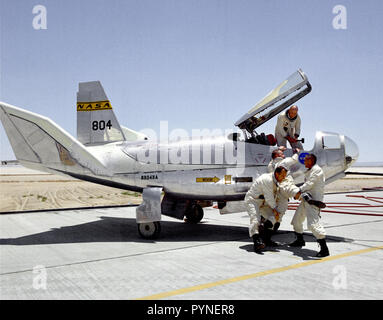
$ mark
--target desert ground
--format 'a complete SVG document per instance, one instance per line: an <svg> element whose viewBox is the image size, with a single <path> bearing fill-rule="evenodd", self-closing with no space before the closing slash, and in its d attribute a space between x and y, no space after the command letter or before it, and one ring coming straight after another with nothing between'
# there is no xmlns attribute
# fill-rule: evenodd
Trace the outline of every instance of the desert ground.
<svg viewBox="0 0 383 320"><path fill-rule="evenodd" d="M141 195L138 193L100 185L63 176L55 175L28 169L18 165L8 165L4 166L0 166L0 193L1 197L0 206L0 212L22 211L64 208L91 207L136 204L141 203ZM383 187L383 176L348 175L344 178L336 181L326 186L325 193L355 191L361 190L364 188L370 188ZM383 173L383 167L355 167L348 170L356 172L374 172Z"/></svg>
<svg viewBox="0 0 383 320"><path fill-rule="evenodd" d="M1 196L0 207L0 212L38 210L64 208L91 207L117 205L137 204L141 203L141 194L87 182L64 176L55 175L28 169L18 166L3 166L0 170L0 192Z"/></svg>

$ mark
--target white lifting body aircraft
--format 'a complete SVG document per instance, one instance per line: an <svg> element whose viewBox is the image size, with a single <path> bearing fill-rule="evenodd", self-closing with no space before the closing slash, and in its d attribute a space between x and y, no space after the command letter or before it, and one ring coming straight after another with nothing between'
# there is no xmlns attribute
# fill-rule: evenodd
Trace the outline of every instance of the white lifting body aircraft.
<svg viewBox="0 0 383 320"><path fill-rule="evenodd" d="M246 193L256 178L266 172L272 151L277 147L270 144L263 134L258 135L255 129L296 102L311 91L311 86L305 74L299 69L284 81L235 123L243 132L242 136L237 132L226 136L198 140L194 139L164 143L151 141L143 134L121 126L116 118L111 105L99 81L80 83L77 95L77 139L72 136L48 118L5 103L0 101L0 117L16 157L22 165L32 169L71 176L83 180L123 189L142 192L143 202L136 210L136 218L139 234L145 238L156 238L160 233L161 214L198 223L203 217L203 207L217 201L221 213L227 213L244 211L243 202ZM350 138L335 133L317 132L313 149L309 151L316 154L318 163L323 168L327 184L344 176L344 172L358 158L358 148ZM307 151L301 150L299 157L301 162L289 169L297 184L302 183L305 169L302 161ZM286 149L285 154L290 157L293 153L291 149Z"/></svg>

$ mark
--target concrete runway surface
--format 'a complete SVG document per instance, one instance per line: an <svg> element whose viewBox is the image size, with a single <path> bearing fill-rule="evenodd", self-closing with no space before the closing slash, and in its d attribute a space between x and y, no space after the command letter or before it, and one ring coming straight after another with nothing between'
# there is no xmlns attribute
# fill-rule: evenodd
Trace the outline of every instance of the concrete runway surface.
<svg viewBox="0 0 383 320"><path fill-rule="evenodd" d="M324 197L328 207L322 211L322 221L328 234L328 245L332 256L322 259L313 258L319 248L314 238L309 231L305 231L306 246L302 248L291 248L285 245L295 239L290 223L294 210L289 210L285 215L278 233L272 238L282 244L278 248L268 249L261 255L254 253L252 242L248 235L248 217L246 212L221 216L217 209L205 208L205 216L200 224L194 225L163 216L161 237L154 241L143 240L139 237L135 220L135 207L71 210L10 214L0 214L0 299L170 299L174 300L213 299L220 300L243 299L247 300L308 299L383 299L383 191L341 194L329 194Z"/></svg>

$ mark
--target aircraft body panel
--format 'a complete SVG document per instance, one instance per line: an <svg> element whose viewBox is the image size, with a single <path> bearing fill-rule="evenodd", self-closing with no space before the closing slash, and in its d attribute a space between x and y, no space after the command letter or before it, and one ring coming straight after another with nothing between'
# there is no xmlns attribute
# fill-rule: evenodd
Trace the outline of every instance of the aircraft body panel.
<svg viewBox="0 0 383 320"><path fill-rule="evenodd" d="M163 187L164 191L182 197L189 197L201 199L223 199L227 197L236 199L243 197L255 179L260 175L267 172L267 165L271 159L271 153L276 147L240 142L235 142L222 138L219 145L224 149L234 150L236 146L242 143L245 156L241 159L239 164L225 162L225 157L213 158L210 164L178 163L161 163L160 155L161 151L166 150L173 152L184 148L186 163L192 158L193 151L198 146L200 150L216 149L217 139L208 140L203 143L198 144L194 142L182 141L183 147L179 143L161 144L142 142L144 143L116 143L108 145L87 147L93 154L101 159L105 166L111 170L110 179L121 184L132 185L142 188L157 186ZM344 137L338 134L318 132L314 148L309 151L302 150L301 154L314 151L318 156L318 163L323 169L328 180L346 169L344 142ZM298 184L303 182L305 168L303 163L299 162L291 168L291 173ZM327 149L323 148L322 141L324 136L331 136L339 140L339 148ZM140 161L139 150L155 154L153 158L146 157L147 163ZM286 156L292 156L292 150L285 150ZM164 160L167 155L163 155Z"/></svg>

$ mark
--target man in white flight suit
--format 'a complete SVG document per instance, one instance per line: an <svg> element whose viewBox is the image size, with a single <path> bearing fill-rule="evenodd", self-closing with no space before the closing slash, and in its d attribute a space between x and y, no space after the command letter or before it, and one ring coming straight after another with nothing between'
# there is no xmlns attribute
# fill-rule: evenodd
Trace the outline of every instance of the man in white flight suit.
<svg viewBox="0 0 383 320"><path fill-rule="evenodd" d="M291 157L286 158L283 151L287 148L281 147L272 151L272 158L268 166L268 172L274 172L275 168L279 166L285 167L288 171L286 178L279 184L279 192L277 196L277 209L280 214L279 221L275 222L273 228L275 233L278 229L282 220L283 215L285 214L288 208L288 204L289 198L295 197L300 190L294 183L294 178L290 175L289 171L292 166L298 163L298 157L299 149L295 149L295 154Z"/></svg>
<svg viewBox="0 0 383 320"><path fill-rule="evenodd" d="M305 157L304 163L306 168L308 169L305 174L305 183L300 188L300 196L303 198L295 213L291 222L293 226L297 239L289 246L297 247L301 247L305 245L305 242L303 236L303 223L307 216L307 227L313 234L317 240L320 246L320 250L316 256L319 257L325 257L329 255L329 250L325 241L326 233L324 228L320 221L320 208L326 207L323 203L325 180L323 170L316 163L316 157L314 154L310 154Z"/></svg>
<svg viewBox="0 0 383 320"><path fill-rule="evenodd" d="M269 230L272 227L273 223L279 219L279 214L277 207L276 195L278 191L278 184L282 182L285 178L288 170L284 167L278 166L273 173L265 173L256 179L245 197L245 202L250 219L249 234L253 239L254 243L254 251L260 253L262 249L264 249L266 245L274 245L271 241L271 233L264 233L264 226L261 225L261 221L262 217L272 225L269 229L268 225L265 229Z"/></svg>
<svg viewBox="0 0 383 320"><path fill-rule="evenodd" d="M300 134L301 126L301 119L298 113L298 108L295 104L288 109L289 110L284 111L278 115L278 118L275 130L275 137L277 141L277 145L286 147L287 142L288 140L292 148L296 148L303 149L302 144L297 140Z"/></svg>

